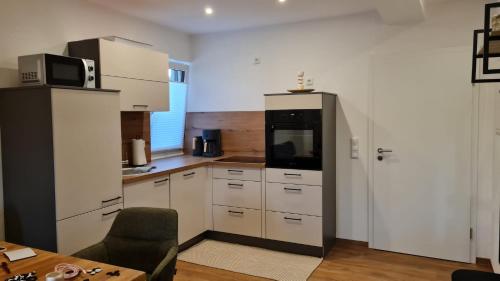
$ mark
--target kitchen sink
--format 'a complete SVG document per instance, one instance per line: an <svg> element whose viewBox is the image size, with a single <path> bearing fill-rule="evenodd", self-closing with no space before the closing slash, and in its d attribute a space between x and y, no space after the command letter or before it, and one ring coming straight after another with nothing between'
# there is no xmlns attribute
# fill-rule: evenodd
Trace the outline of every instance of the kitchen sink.
<svg viewBox="0 0 500 281"><path fill-rule="evenodd" d="M265 163L265 159L264 157L244 156L230 156L232 157L222 158L224 159L215 160L215 162L219 162L238 163L256 163L258 164Z"/></svg>
<svg viewBox="0 0 500 281"><path fill-rule="evenodd" d="M145 174L150 172L156 167L152 167L149 166L145 167L136 167L122 168L122 175L125 176L129 176Z"/></svg>

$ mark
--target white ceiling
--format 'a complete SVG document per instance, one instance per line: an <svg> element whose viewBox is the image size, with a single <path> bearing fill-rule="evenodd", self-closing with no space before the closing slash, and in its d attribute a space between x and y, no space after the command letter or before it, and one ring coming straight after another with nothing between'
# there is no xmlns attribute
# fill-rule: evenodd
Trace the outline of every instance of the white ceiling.
<svg viewBox="0 0 500 281"><path fill-rule="evenodd" d="M234 30L277 24L295 22L346 15L367 11L375 9L375 5L372 0L288 0L283 4L278 4L277 0L87 0L120 12L154 22L183 31L191 33L203 33ZM204 8L208 5L214 8L213 16L205 16Z"/></svg>
<svg viewBox="0 0 500 281"><path fill-rule="evenodd" d="M384 19L401 22L401 9L390 10L392 6L390 1L394 1L395 6L407 7L403 10L422 7L422 1L434 2L444 0L288 0L282 5L276 0L87 0L123 13L150 21L182 31L196 34L214 32L234 30L263 26L350 15L367 11L378 10ZM206 16L203 9L207 6L213 7L215 13L211 16ZM414 17L424 10L410 13Z"/></svg>

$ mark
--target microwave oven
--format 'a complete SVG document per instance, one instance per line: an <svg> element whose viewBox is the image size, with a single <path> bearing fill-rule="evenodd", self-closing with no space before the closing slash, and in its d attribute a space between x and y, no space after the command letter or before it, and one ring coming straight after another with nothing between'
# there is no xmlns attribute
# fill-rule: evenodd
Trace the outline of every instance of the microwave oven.
<svg viewBox="0 0 500 281"><path fill-rule="evenodd" d="M95 88L95 62L92 60L63 56L48 54L36 54L32 55L22 56L18 57L18 63L20 82L22 86L45 85L49 85L70 86L88 88Z"/></svg>

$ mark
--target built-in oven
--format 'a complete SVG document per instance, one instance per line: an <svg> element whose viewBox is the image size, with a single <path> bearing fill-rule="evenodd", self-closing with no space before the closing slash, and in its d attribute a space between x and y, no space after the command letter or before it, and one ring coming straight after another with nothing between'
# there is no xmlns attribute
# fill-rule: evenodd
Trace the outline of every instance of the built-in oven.
<svg viewBox="0 0 500 281"><path fill-rule="evenodd" d="M93 60L70 57L48 54L35 54L37 55L20 56L18 59L19 74L21 85L52 85L69 86L89 88L95 88L95 63Z"/></svg>
<svg viewBox="0 0 500 281"><path fill-rule="evenodd" d="M300 169L303 170L322 170L322 111L319 109L305 109L303 110L269 110L265 112L266 132L266 167L271 168Z"/></svg>

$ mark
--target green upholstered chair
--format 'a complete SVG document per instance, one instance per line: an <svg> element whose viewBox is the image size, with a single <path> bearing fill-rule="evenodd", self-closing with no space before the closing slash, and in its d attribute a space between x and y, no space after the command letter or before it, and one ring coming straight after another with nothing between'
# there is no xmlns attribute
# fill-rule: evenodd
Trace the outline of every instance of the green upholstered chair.
<svg viewBox="0 0 500 281"><path fill-rule="evenodd" d="M154 281L172 281L175 273L175 269L178 249L178 216L176 210L153 208L129 208L121 211L117 216L109 232L106 236L103 241L78 252L73 255L76 257L138 270L146 272L149 280Z"/></svg>

